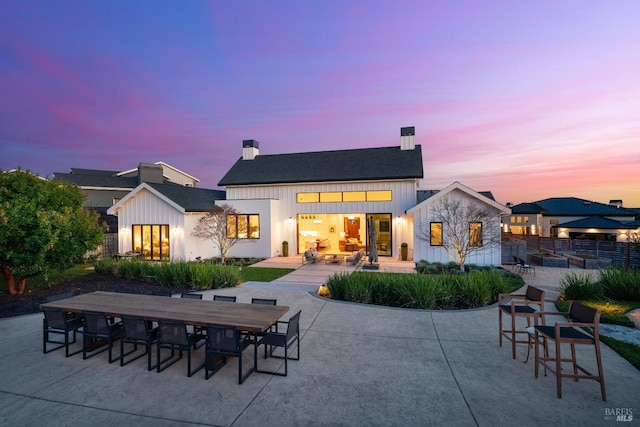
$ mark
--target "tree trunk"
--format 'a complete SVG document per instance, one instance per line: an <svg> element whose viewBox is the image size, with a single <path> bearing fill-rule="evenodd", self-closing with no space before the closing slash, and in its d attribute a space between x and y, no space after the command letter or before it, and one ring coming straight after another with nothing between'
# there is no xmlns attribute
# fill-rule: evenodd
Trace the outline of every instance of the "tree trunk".
<svg viewBox="0 0 640 427"><path fill-rule="evenodd" d="M11 273L11 269L4 268L3 270L3 274L6 282L8 291L10 295L14 295L18 294L17 290L16 290L14 277Z"/></svg>
<svg viewBox="0 0 640 427"><path fill-rule="evenodd" d="M21 278L17 285L17 293L19 294L23 294L25 289L26 283L27 278Z"/></svg>

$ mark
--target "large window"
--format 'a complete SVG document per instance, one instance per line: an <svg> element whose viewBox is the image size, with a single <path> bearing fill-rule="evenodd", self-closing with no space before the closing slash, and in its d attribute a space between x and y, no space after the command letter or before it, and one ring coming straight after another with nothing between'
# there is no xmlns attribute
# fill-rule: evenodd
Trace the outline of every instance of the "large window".
<svg viewBox="0 0 640 427"><path fill-rule="evenodd" d="M355 202L366 201L370 202L375 201L392 201L392 190L371 190L369 191L356 191L334 192L317 192L297 193L297 202L300 203L336 202Z"/></svg>
<svg viewBox="0 0 640 427"><path fill-rule="evenodd" d="M152 260L169 260L170 252L169 229L169 225L144 225L136 224L132 226L133 244L133 248L134 252L141 253L145 259Z"/></svg>
<svg viewBox="0 0 640 427"><path fill-rule="evenodd" d="M482 222L469 222L469 238L470 246L480 247L483 245L482 236Z"/></svg>
<svg viewBox="0 0 640 427"><path fill-rule="evenodd" d="M237 239L260 239L260 226L259 215L255 214L237 214L235 215L227 215L227 237Z"/></svg>
<svg viewBox="0 0 640 427"><path fill-rule="evenodd" d="M431 246L443 246L443 241L442 222L430 222L430 242Z"/></svg>

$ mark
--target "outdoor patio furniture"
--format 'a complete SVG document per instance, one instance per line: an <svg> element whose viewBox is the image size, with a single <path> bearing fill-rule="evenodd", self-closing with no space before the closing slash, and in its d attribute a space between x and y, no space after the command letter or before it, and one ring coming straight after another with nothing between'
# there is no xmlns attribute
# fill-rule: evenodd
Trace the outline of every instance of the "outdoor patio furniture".
<svg viewBox="0 0 640 427"><path fill-rule="evenodd" d="M65 356L69 357L78 353L83 350L81 349L69 354L69 345L76 342L78 330L83 326L82 318L76 317L68 317L68 315L63 309L57 308L41 308L44 314L43 325L43 353L45 354L63 347L65 347ZM50 340L50 334L60 335L64 336L64 341ZM47 349L48 343L57 345L52 348ZM69 333L72 333L72 341L69 340Z"/></svg>
<svg viewBox="0 0 640 427"><path fill-rule="evenodd" d="M87 359L108 350L109 364L119 359L119 357L115 358L112 357L114 341L120 338L121 330L121 322L114 323L113 319L109 319L106 313L102 312L85 311L83 314L84 319L83 338L83 359ZM106 347L99 350L95 349L102 347L102 342L106 342Z"/></svg>
<svg viewBox="0 0 640 427"><path fill-rule="evenodd" d="M192 370L192 351L195 351L195 347L204 337L200 334L187 332L187 325L182 321L173 321L158 319L158 326L159 330L157 342L157 363L156 365L158 373L182 359L183 352L187 352L187 376L190 377L195 373L204 367L204 363ZM161 353L162 349L171 349L170 356L163 360L161 358ZM175 352L178 350L179 354L176 358Z"/></svg>
<svg viewBox="0 0 640 427"><path fill-rule="evenodd" d="M122 316L121 318L122 324L120 342L120 365L123 366L138 359L146 354L148 368L149 372L157 366L152 365L152 346L157 339L158 333L158 328L150 327L149 322L142 317ZM145 351L128 360L125 361L125 357L137 351L139 344L144 345ZM125 353L124 348L126 343L133 344L133 348Z"/></svg>
<svg viewBox="0 0 640 427"><path fill-rule="evenodd" d="M214 301L231 302L235 303L238 297L234 296L218 295L214 295L213 298Z"/></svg>
<svg viewBox="0 0 640 427"><path fill-rule="evenodd" d="M568 313L543 312L540 316L557 315L563 315L567 317L567 322L556 322L554 326L540 325L534 326L535 332L535 377L538 378L540 364L541 365L556 375L557 397L562 398L562 378L572 378L577 381L581 379L590 379L599 382L603 401L607 400L606 395L599 339L599 331L600 311L572 300ZM594 375L582 366L577 363L575 345L594 345L598 374ZM548 347L549 341L555 342L555 356L550 358L547 354L541 356L539 350L541 338L544 347ZM571 358L563 358L561 352L562 344L570 344L571 352ZM573 368L567 369L562 368L562 362L571 362ZM591 334L585 332L584 328L591 328Z"/></svg>
<svg viewBox="0 0 640 427"><path fill-rule="evenodd" d="M255 371L257 372L283 376L287 376L288 370L288 360L299 360L300 356L299 337L299 319L302 311L299 311L286 322L278 320L277 324L287 324L286 332L282 333L278 332L266 332L256 341L254 350L255 364ZM259 345L264 345L264 358L266 359L268 354L271 357L284 359L284 372L263 370L258 369L258 359L257 354ZM275 347L282 347L284 352L282 356L272 354ZM295 345L297 354L295 358L289 355L289 350Z"/></svg>
<svg viewBox="0 0 640 427"><path fill-rule="evenodd" d="M242 353L251 343L250 337L243 337L236 328L216 325L207 325L206 330L207 332L205 356L205 379L208 379L216 373L220 368L226 364L227 357L234 357L238 358L238 383L242 384L255 369L255 363L247 372L243 374L243 360Z"/></svg>
<svg viewBox="0 0 640 427"><path fill-rule="evenodd" d="M513 360L516 358L516 343L526 343L529 347L531 344L531 338L526 329L516 330L516 318L522 318L526 319L527 327L531 326L531 320L534 319L536 312L543 311L546 292L532 286L527 286L525 293L519 293L499 294L498 308L499 310L499 345L502 347L503 337L511 341L512 353ZM511 329L503 329L503 315L509 316L511 321ZM518 340L518 335L526 335L526 339Z"/></svg>
<svg viewBox="0 0 640 427"><path fill-rule="evenodd" d="M364 254L364 249L360 249L351 256L346 258L346 264L358 265L363 260Z"/></svg>
<svg viewBox="0 0 640 427"><path fill-rule="evenodd" d="M324 260L324 254L321 254L314 250L310 249L309 249L304 252L302 259L303 264L306 263L318 263L319 260Z"/></svg>
<svg viewBox="0 0 640 427"><path fill-rule="evenodd" d="M153 290L151 293L151 295L158 296L163 296L170 297L172 296L172 292L171 291L167 289L167 290L162 289L160 290Z"/></svg>
<svg viewBox="0 0 640 427"><path fill-rule="evenodd" d="M535 277L535 266L531 264L526 263L523 259L515 257L516 261L516 268L519 273L528 273L533 272L533 273Z"/></svg>
<svg viewBox="0 0 640 427"><path fill-rule="evenodd" d="M251 303L254 304L276 305L277 305L277 299L272 299L256 298L252 298Z"/></svg>

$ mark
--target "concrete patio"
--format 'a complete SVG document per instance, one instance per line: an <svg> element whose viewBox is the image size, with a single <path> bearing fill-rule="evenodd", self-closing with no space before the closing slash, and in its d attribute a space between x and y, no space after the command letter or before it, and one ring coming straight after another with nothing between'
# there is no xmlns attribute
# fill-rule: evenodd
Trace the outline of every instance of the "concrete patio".
<svg viewBox="0 0 640 427"><path fill-rule="evenodd" d="M296 270L298 277L269 284L249 283L237 288L215 291L222 294L236 295L239 302L250 302L251 297L277 298L279 304L291 306L290 315L301 309L301 360L289 363L289 377L279 377L255 373L242 385L237 385L237 361L233 360L207 382L202 371L188 379L185 359L160 374L147 371L144 357L124 367L107 363L106 353L84 361L80 354L66 359L62 350L42 355L42 314L0 319L0 425L13 426L103 425L166 426L209 425L213 426L416 425L527 425L606 426L610 410L630 409L637 420L639 414L640 372L609 348L603 345L603 359L608 401L602 402L598 384L593 381L563 381L563 399L556 398L555 376L534 378L532 360L525 365L526 346L520 344L517 361L512 359L509 345L499 348L496 307L465 311L422 311L360 305L327 300L298 289L302 285L315 287L321 272L326 280L330 265L313 265ZM593 352L578 348L578 359L591 369L595 367ZM538 270L535 281L552 288L556 285ZM281 360L260 361L262 366L275 367ZM252 364L252 351L247 351L244 360ZM212 291L206 291L204 298L212 299ZM196 360L202 360L202 349L197 352Z"/></svg>

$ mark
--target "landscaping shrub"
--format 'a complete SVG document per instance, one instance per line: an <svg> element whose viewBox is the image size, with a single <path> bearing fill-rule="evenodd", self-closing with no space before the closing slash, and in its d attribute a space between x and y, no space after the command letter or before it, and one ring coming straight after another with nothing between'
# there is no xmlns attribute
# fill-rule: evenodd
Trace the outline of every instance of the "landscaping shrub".
<svg viewBox="0 0 640 427"><path fill-rule="evenodd" d="M582 300L597 299L601 297L602 291L599 283L594 280L591 275L587 274L582 275L571 272L564 277L560 282L560 299L569 300Z"/></svg>
<svg viewBox="0 0 640 427"><path fill-rule="evenodd" d="M445 274L431 274L427 275L411 274L365 272L343 273L335 274L328 279L327 286L333 299L397 307L427 309L440 308L465 308L483 306L496 300L499 293L511 291L521 286L521 277L516 284L509 284L508 275L503 270L495 269L478 271L467 274L460 272L453 272Z"/></svg>
<svg viewBox="0 0 640 427"><path fill-rule="evenodd" d="M120 277L159 284L167 287L182 288L190 288L202 290L237 286L240 281L240 274L237 268L230 266L218 265L210 263L184 262L168 262L158 263L140 260L120 260L107 259L96 262L95 269L98 273L115 275Z"/></svg>
<svg viewBox="0 0 640 427"><path fill-rule="evenodd" d="M609 269L599 271L599 280L602 290L603 295L613 300L634 301L640 301L640 271L631 269L625 269L615 266Z"/></svg>

